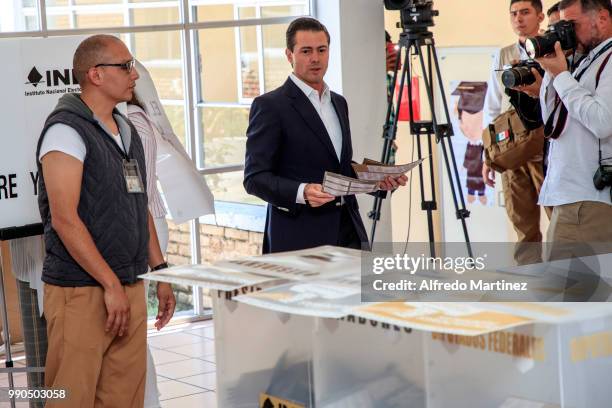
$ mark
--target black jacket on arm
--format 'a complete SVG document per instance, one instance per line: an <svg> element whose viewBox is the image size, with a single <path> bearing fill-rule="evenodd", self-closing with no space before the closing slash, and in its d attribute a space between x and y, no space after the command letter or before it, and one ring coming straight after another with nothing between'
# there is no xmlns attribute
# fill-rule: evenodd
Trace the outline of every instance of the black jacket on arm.
<svg viewBox="0 0 612 408"><path fill-rule="evenodd" d="M351 166L352 148L347 103L342 96L331 91L331 99L342 129L342 153L339 161L328 133L316 110L303 92L289 78L280 88L255 98L251 107L247 137L244 177L244 186L247 192L269 203L267 214L263 248L264 253L277 252L309 248L324 245L337 245L340 226L341 210L339 199L318 208L314 208L296 203L296 196L300 183L323 183L325 170L351 177L356 176ZM357 234L363 243L367 245L368 239L358 211L357 199L352 195L344 198Z"/></svg>

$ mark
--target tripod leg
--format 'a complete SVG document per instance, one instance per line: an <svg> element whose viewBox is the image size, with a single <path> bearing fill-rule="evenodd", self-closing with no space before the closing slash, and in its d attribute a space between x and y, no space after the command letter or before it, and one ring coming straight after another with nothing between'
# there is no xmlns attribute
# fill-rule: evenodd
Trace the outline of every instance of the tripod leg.
<svg viewBox="0 0 612 408"><path fill-rule="evenodd" d="M436 136L436 140L441 142L443 155L451 189L455 208L458 217L461 221L468 252L469 256L472 256L472 252L465 220L470 214L465 208L462 191L460 192L458 172L454 156L451 155L453 169L451 171L448 150L452 151L452 147L448 149L443 139L450 137L453 133L444 134L438 123L437 116L434 107L433 90L433 86L426 86L427 95L432 118L433 131ZM431 85L437 82L439 86L442 97L444 111L447 119L447 124L451 124L442 80L436 52L433 42L426 44L433 57L430 61L430 72L434 75L431 65L435 68L436 81L427 74L425 61L421 51L419 57L425 83ZM461 206L459 208L458 195L461 201ZM455 179L457 183L455 186Z"/></svg>
<svg viewBox="0 0 612 408"><path fill-rule="evenodd" d="M460 186L460 179L453 146L450 139L453 135L448 107L445 91L435 45L432 43L429 47L433 56L433 60L443 105L446 121L449 125L449 132L445 138L448 145L448 152L451 154L445 153L445 161L448 161L449 154L456 183L456 190L455 189L452 183L452 176L447 164L447 171L449 171L449 180L451 180L451 188L453 188L453 195L457 190L459 198L459 202L455 202L455 207L458 219L460 219L462 224L464 239L466 243L468 254L471 258L473 256L472 249L466 222L466 218L469 218L470 213L466 208L463 192Z"/></svg>
<svg viewBox="0 0 612 408"><path fill-rule="evenodd" d="M393 76L393 84L395 84L397 79L399 68L399 63L403 50L405 54L404 64L401 71L401 75L400 86L397 97L397 102L395 108L395 116L391 119L391 113L393 108L394 86L389 88L392 89L387 108L386 121L383 127L384 129L383 136L384 142L381 163L388 164L391 157L391 151L397 132L397 125L403 93L404 82L410 70L409 60L410 54L409 50L403 42L400 45L399 55L397 59ZM382 203L382 198L377 196L375 198L372 210L368 213L368 217L372 220L372 224L370 236L370 247L373 249L377 224L380 218Z"/></svg>

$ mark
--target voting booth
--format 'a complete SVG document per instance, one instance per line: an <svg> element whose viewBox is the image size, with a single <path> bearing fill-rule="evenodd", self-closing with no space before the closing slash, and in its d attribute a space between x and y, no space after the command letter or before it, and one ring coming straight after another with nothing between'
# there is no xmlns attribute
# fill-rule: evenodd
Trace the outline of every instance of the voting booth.
<svg viewBox="0 0 612 408"><path fill-rule="evenodd" d="M612 371L612 317L601 317L558 324L535 323L476 336L465 336L416 330L353 316L337 319L306 317L268 310L240 303L230 298L230 293L220 291L214 302L217 372L218 407L261 407L262 396L293 404L287 406L328 408L347 407L380 408L421 407L434 408L463 407L501 408L520 407L608 407L612 397L609 376Z"/></svg>
<svg viewBox="0 0 612 408"><path fill-rule="evenodd" d="M401 408L409 407L444 408L496 408L609 407L612 396L609 377L612 372L612 306L608 303L511 303L395 302L361 303L354 291L359 275L359 256L351 250L331 247L320 248L221 262L211 266L178 267L148 274L147 278L221 288L213 292L217 374L218 407Z"/></svg>

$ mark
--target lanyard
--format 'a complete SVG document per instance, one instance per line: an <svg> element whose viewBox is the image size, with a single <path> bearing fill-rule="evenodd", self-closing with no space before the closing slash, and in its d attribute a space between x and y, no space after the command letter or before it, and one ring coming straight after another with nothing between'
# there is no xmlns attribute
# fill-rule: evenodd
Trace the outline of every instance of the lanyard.
<svg viewBox="0 0 612 408"><path fill-rule="evenodd" d="M582 77L595 61L612 47L612 40L611 40L595 55L585 68L580 71L575 77L575 79L579 82ZM576 67L580 69L580 66ZM586 58L588 59L588 55Z"/></svg>

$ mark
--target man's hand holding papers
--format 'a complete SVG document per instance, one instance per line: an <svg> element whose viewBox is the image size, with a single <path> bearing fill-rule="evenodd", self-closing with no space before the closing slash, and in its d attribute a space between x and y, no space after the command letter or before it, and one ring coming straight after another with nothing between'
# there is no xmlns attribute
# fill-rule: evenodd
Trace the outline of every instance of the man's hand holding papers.
<svg viewBox="0 0 612 408"><path fill-rule="evenodd" d="M408 181L407 173L422 163L426 159L424 158L411 163L402 165L387 165L365 158L362 164L354 164L352 165L358 178L352 178L329 172L325 173L322 191L334 196L339 196L355 194L370 193L380 190L393 190L401 186L405 186Z"/></svg>

